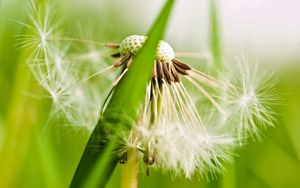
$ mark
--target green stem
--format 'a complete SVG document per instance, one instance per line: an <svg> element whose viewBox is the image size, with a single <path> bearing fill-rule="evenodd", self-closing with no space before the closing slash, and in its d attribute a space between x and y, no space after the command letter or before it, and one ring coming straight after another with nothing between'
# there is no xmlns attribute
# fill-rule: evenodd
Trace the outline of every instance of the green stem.
<svg viewBox="0 0 300 188"><path fill-rule="evenodd" d="M137 188L138 186L138 153L139 151L135 148L129 148L127 152L127 158L128 156L127 162L124 166L123 164L121 175L121 188Z"/></svg>
<svg viewBox="0 0 300 188"><path fill-rule="evenodd" d="M221 35L219 19L218 8L218 0L210 0L209 3L210 1L209 7L210 5L210 45L214 61L216 69L216 70L220 70L222 67L222 59L221 40Z"/></svg>
<svg viewBox="0 0 300 188"><path fill-rule="evenodd" d="M154 88L152 92L157 96L157 99L156 100L152 98L151 103L151 110L150 125L155 126L157 126L157 122L159 118L159 116L161 109L161 96L160 96L162 93L163 92L162 85L159 84L158 89L159 87L159 91L157 90L155 85L153 85L158 83L155 83L151 86Z"/></svg>

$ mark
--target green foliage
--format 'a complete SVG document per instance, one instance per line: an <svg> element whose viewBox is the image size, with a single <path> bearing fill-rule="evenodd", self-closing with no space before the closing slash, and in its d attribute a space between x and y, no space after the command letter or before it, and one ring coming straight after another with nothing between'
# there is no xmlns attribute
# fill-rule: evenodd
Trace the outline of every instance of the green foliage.
<svg viewBox="0 0 300 188"><path fill-rule="evenodd" d="M221 42L221 38L219 14L218 10L219 6L219 0L211 0L210 2L209 0L210 6L210 45L213 56L216 69L220 69L222 65L222 59Z"/></svg>

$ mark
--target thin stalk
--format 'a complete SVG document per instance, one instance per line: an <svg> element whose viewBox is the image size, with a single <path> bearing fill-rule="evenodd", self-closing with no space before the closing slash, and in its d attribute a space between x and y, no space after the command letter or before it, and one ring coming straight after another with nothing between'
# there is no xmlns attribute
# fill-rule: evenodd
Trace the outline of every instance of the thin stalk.
<svg viewBox="0 0 300 188"><path fill-rule="evenodd" d="M210 1L209 7L210 5L210 17L209 15L210 21L210 46L212 53L216 70L220 70L222 67L222 57L221 40L221 36L219 19L218 6L218 0L210 0L209 3Z"/></svg>
<svg viewBox="0 0 300 188"><path fill-rule="evenodd" d="M219 73L222 69L223 65L222 58L221 37L220 24L219 22L220 20L218 8L219 2L218 0L209 0L210 16L209 14L210 34L210 48L213 56L214 64L214 68L216 76L217 78ZM218 175L215 180L209 183L204 186L206 188L218 188L222 187L222 184L220 176Z"/></svg>
<svg viewBox="0 0 300 188"><path fill-rule="evenodd" d="M122 166L121 177L121 183L120 187L123 188L137 188L138 186L138 157L139 151L135 148L129 148L127 151L127 160L126 164Z"/></svg>
<svg viewBox="0 0 300 188"><path fill-rule="evenodd" d="M161 96L163 91L162 89L162 85L160 84L157 81L152 83L153 90L152 91L154 96L155 94L156 99L155 100L153 95L151 101L151 110L150 125L157 126L157 122L159 118L159 116L161 109ZM159 85L157 88L156 84Z"/></svg>
<svg viewBox="0 0 300 188"><path fill-rule="evenodd" d="M106 43L104 43L91 40L83 39L76 38L66 37L53 37L55 38L51 38L49 39L56 40L66 41L73 42L81 43L90 44L104 46L108 44Z"/></svg>

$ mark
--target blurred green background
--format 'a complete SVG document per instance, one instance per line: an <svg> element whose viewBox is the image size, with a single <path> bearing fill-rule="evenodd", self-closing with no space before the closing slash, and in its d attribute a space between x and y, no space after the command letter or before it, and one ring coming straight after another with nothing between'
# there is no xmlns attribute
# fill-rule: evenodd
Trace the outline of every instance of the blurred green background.
<svg viewBox="0 0 300 188"><path fill-rule="evenodd" d="M227 171L216 180L207 181L198 179L188 180L161 173L153 169L149 178L140 172L139 187L252 187L300 187L300 57L300 14L296 7L300 7L300 2L291 0L285 1L258 1L246 1L224 0L218 2L217 14L220 25L218 30L222 37L221 50L225 59L231 61L235 55L246 54L269 66L276 67L279 82L277 86L283 95L282 104L276 108L278 122L275 128L270 128L266 133L262 142L251 143L238 151L233 164L226 164ZM25 64L26 52L16 49L17 35L26 33L26 29L15 21L27 22L26 7L27 2L23 0L0 0L0 153L0 187L68 187L89 135L89 131L84 128L65 126L58 122L45 130L51 105L51 100L46 98L39 99L29 96L28 93L44 93L43 89L39 87ZM76 22L88 23L85 29L92 33L93 39L103 42L117 42L129 35L146 33L164 1L160 0L147 1L131 0L114 1L104 0L88 0L84 1L76 0L52 1L55 14L65 16L69 19L65 23L66 30L72 30ZM177 2L166 35L166 40L171 43L177 51L198 52L207 52L210 48L209 38L211 33L209 0L182 0ZM120 166L118 166L107 187L119 187ZM47 4L47 0L39 2Z"/></svg>

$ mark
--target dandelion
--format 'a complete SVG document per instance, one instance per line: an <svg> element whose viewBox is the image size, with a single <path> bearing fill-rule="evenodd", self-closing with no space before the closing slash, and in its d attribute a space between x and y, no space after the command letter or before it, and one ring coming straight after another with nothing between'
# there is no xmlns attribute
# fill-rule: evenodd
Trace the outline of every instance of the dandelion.
<svg viewBox="0 0 300 188"><path fill-rule="evenodd" d="M143 159L146 166L146 174L149 175L149 166L155 164L159 167L167 169L171 169L177 173L183 172L186 177L190 178L197 168L200 175L205 175L207 171L214 172L220 172L222 168L222 161L226 161L230 159L228 149L234 145L233 139L228 135L219 133L210 126L210 131L198 112L191 97L181 81L181 77L187 79L203 96L207 98L220 113L224 111L215 99L204 87L208 87L216 90L221 87L221 83L212 77L204 73L197 70L175 58L174 52L171 46L164 41L160 41L158 45L155 60L152 77L147 89L145 101L140 120L134 128L126 142L128 148L136 147L144 155ZM137 35L126 37L119 45L114 45L120 50L112 55L120 58L112 65L116 67L123 67L120 75L115 84L124 76L130 67L133 59L148 37ZM126 147L124 153L126 156Z"/></svg>
<svg viewBox="0 0 300 188"><path fill-rule="evenodd" d="M239 62L239 71L229 71L229 76L219 80L202 72L175 58L174 51L168 43L160 41L158 45L155 60L151 81L148 85L144 104L140 119L131 132L129 138L124 138L125 146L122 151L123 155L122 160L127 155L126 151L131 148L136 148L144 155L143 160L146 166L146 174L149 175L149 166L154 165L163 169L169 169L177 174L183 173L188 179L196 172L202 176L207 176L207 172L214 174L222 171L222 161L230 161L232 155L231 151L235 148L236 139L240 144L247 139L249 133L254 138L260 138L261 130L268 126L273 126L274 118L271 104L279 98L274 97L275 91L271 75L261 73L258 75L258 66L249 67L249 62L243 61ZM119 49L111 56L119 58L112 66L116 67L122 67L122 72L115 82L115 86L130 68L132 61L146 40L146 36L134 35L126 38L118 45L110 46ZM199 93L211 103L209 110L215 109L218 113L216 121L204 121L196 107L194 101L181 80L182 78L190 82ZM215 90L217 96L213 95Z"/></svg>

